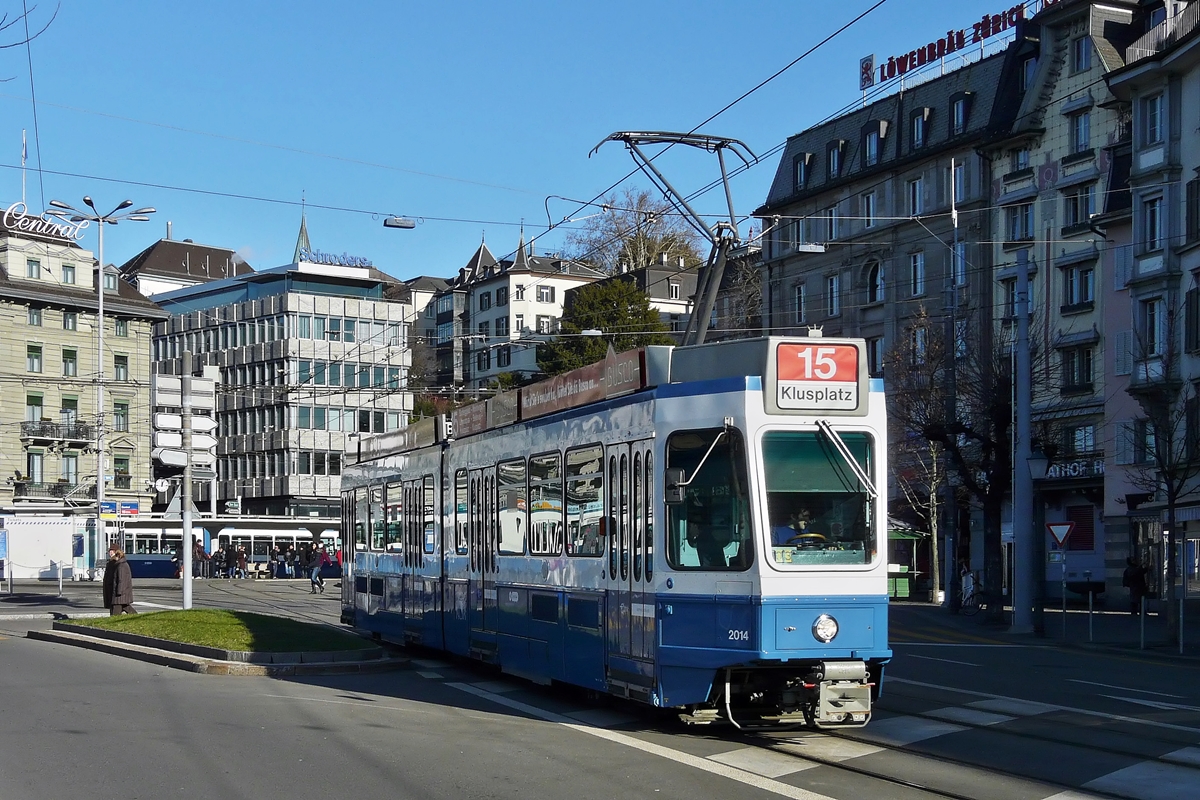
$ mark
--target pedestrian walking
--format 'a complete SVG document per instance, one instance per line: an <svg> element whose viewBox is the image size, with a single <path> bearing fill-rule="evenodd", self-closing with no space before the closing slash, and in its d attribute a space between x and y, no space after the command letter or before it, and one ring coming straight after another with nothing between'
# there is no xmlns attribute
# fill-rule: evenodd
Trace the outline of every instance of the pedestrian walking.
<svg viewBox="0 0 1200 800"><path fill-rule="evenodd" d="M238 577L243 578L247 578L247 554L243 545L239 545L237 549L237 565Z"/></svg>
<svg viewBox="0 0 1200 800"><path fill-rule="evenodd" d="M235 578L238 563L237 548L231 543L226 554L226 577L230 579Z"/></svg>
<svg viewBox="0 0 1200 800"><path fill-rule="evenodd" d="M311 593L324 592L324 582L321 574L321 568L323 564L322 552L314 550L311 558L307 565L310 575Z"/></svg>
<svg viewBox="0 0 1200 800"><path fill-rule="evenodd" d="M1147 592L1147 570L1133 556L1126 559L1127 566L1123 574L1122 585L1129 590L1130 612L1135 615L1140 613L1142 601Z"/></svg>
<svg viewBox="0 0 1200 800"><path fill-rule="evenodd" d="M124 552L114 546L109 546L108 559L103 580L103 598L105 606L109 608L111 617L127 613L136 615L137 611L133 607L133 592L131 571Z"/></svg>

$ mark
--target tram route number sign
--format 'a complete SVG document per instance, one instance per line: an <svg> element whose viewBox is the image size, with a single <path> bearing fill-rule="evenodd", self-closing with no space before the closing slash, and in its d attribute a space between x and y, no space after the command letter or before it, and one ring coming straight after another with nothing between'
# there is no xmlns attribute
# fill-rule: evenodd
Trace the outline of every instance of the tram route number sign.
<svg viewBox="0 0 1200 800"><path fill-rule="evenodd" d="M777 353L777 372L776 403L780 409L823 411L854 411L860 406L859 348L852 344L814 343L780 343Z"/></svg>

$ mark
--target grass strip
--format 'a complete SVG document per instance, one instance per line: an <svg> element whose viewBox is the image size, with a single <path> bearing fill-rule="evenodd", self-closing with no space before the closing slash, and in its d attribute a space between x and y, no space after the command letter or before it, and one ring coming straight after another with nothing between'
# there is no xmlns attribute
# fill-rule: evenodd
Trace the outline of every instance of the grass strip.
<svg viewBox="0 0 1200 800"><path fill-rule="evenodd" d="M267 653L288 652L318 652L368 649L371 645L356 635L328 627L275 616L223 609L191 609L175 611L163 611L104 618L72 620L72 624L91 626L177 642L211 647L225 650Z"/></svg>

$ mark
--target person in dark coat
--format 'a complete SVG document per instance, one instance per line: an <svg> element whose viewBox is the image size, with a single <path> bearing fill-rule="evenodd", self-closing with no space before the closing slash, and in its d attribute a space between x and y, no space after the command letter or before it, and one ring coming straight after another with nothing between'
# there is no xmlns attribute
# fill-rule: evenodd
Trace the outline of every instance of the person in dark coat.
<svg viewBox="0 0 1200 800"><path fill-rule="evenodd" d="M134 614L138 613L133 607L133 592L131 571L124 552L115 547L110 547L108 551L109 560L106 566L103 581L103 593L104 603L110 610L110 615L117 616L125 613Z"/></svg>

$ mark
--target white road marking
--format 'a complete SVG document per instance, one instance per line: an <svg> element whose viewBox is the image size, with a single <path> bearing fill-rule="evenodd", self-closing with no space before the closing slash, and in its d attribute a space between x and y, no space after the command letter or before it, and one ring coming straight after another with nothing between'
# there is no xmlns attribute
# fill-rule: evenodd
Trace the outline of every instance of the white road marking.
<svg viewBox="0 0 1200 800"><path fill-rule="evenodd" d="M1053 711L1062 711L1109 720L1137 724L1167 730L1182 731L1190 733L1200 733L1200 728L1160 722L1156 721L1065 706L1037 703L1030 701L1016 700L1000 695L900 678L890 678L891 681L940 691L982 697L985 701L976 701L969 704L974 707L1003 712L1007 709L1000 707L1005 704L1013 704L1007 706L1008 713L1019 713L1011 709L1021 706L1033 708L1040 707L1041 711L1029 713L1043 713Z"/></svg>
<svg viewBox="0 0 1200 800"><path fill-rule="evenodd" d="M461 683L447 683L451 687L543 720L561 725L570 729L717 775L794 800L834 800L829 797L750 772L649 742L643 741L629 735L577 723L568 717L541 709Z"/></svg>
<svg viewBox="0 0 1200 800"><path fill-rule="evenodd" d="M1178 800L1189 796L1195 797L1199 779L1196 770L1186 767L1154 761L1144 761L1085 783L1083 787L1139 800Z"/></svg>
<svg viewBox="0 0 1200 800"><path fill-rule="evenodd" d="M926 712L926 715L945 720L970 725L986 726L1013 721L1016 717L972 708L958 707L948 707Z"/></svg>
<svg viewBox="0 0 1200 800"><path fill-rule="evenodd" d="M1199 707L1169 703L1161 701L1148 700L1137 698L1107 695L1100 695L1103 697L1158 709L1163 710L1177 710L1200 711Z"/></svg>
<svg viewBox="0 0 1200 800"><path fill-rule="evenodd" d="M411 662L416 666L426 669L437 669L446 666L445 662L431 660L415 659Z"/></svg>
<svg viewBox="0 0 1200 800"><path fill-rule="evenodd" d="M905 657L910 658L948 663L973 667L977 667L982 666L974 663L941 658L909 654Z"/></svg>
<svg viewBox="0 0 1200 800"><path fill-rule="evenodd" d="M498 681L491 681L487 682L479 682L470 685L482 691L491 693L500 694L516 691L519 687L515 684Z"/></svg>
<svg viewBox="0 0 1200 800"><path fill-rule="evenodd" d="M813 735L813 736L797 738L779 745L780 749L827 762L840 762L884 751L883 747L833 736ZM868 725L875 725L874 721Z"/></svg>
<svg viewBox="0 0 1200 800"><path fill-rule="evenodd" d="M1079 792L1072 790L1068 790L1044 799L1045 800L1095 800L1103 796L1088 793Z"/></svg>
<svg viewBox="0 0 1200 800"><path fill-rule="evenodd" d="M1068 679L1068 681L1083 684L1139 693L1179 699L1183 699L1183 696L1156 692L1140 689L1077 679Z"/></svg>
<svg viewBox="0 0 1200 800"><path fill-rule="evenodd" d="M418 671L417 674L422 677L433 680L438 680L442 679L442 675L439 673L431 671Z"/></svg>
<svg viewBox="0 0 1200 800"><path fill-rule="evenodd" d="M874 720L866 727L855 731L855 737L890 746L901 747L917 742L969 729L966 726L909 716L897 716Z"/></svg>
<svg viewBox="0 0 1200 800"><path fill-rule="evenodd" d="M182 610L182 606L172 605L167 605L149 602L135 601L132 605L141 607L162 609L169 610Z"/></svg>
<svg viewBox="0 0 1200 800"><path fill-rule="evenodd" d="M1191 766L1200 767L1200 748L1194 747L1187 747L1161 756L1162 760L1168 761Z"/></svg>
<svg viewBox="0 0 1200 800"><path fill-rule="evenodd" d="M740 748L736 750L709 756L710 759L726 765L751 772L769 778L775 778L820 766L818 763L799 759L793 756L758 748Z"/></svg>
<svg viewBox="0 0 1200 800"><path fill-rule="evenodd" d="M1057 707L1041 703L1010 698L995 698L969 703L968 705L973 708L1021 717L1034 716L1059 710Z"/></svg>

